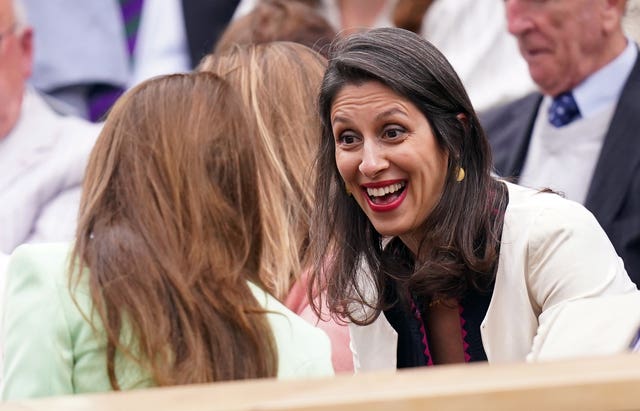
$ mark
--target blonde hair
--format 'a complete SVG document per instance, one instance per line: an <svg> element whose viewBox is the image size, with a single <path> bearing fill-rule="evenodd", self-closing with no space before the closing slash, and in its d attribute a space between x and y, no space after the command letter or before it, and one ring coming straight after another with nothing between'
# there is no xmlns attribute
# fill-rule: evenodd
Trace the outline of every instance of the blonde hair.
<svg viewBox="0 0 640 411"><path fill-rule="evenodd" d="M316 100L327 61L316 52L302 45L288 42L275 42L266 44L232 47L226 54L206 56L198 70L214 72L229 82L241 95L255 132L252 143L258 172L257 187L259 194L260 224L263 237L260 267L260 278L272 294L281 300L285 299L294 281L298 279L304 269L303 262L307 255L311 214L314 205L313 192L313 161L320 137L320 124L316 109Z"/></svg>

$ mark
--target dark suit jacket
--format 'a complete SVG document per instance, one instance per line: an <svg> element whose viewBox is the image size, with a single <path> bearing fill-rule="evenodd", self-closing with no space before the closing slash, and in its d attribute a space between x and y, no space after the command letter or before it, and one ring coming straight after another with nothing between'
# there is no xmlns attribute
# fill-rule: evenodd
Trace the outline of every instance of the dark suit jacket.
<svg viewBox="0 0 640 411"><path fill-rule="evenodd" d="M240 0L182 0L182 6L185 23L186 33L192 67L196 66L205 54L209 53L231 19L238 5Z"/></svg>
<svg viewBox="0 0 640 411"><path fill-rule="evenodd" d="M635 284L640 285L640 58L639 56L624 87L603 144L587 194L585 205L595 216L611 240L619 255L623 258L628 273ZM519 177L525 160L535 119L543 96L536 92L516 101L489 111L481 115L481 122L486 132L493 151L494 166L497 173L504 177Z"/></svg>

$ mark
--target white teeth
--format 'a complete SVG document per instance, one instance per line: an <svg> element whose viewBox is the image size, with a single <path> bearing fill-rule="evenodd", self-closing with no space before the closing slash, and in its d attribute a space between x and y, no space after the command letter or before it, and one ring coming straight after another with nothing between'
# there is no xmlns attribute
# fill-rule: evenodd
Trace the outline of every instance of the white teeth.
<svg viewBox="0 0 640 411"><path fill-rule="evenodd" d="M376 188L367 188L367 194L372 197L379 197L383 196L387 194L393 193L403 188L405 184L403 181L402 183L398 183L392 184L388 186Z"/></svg>

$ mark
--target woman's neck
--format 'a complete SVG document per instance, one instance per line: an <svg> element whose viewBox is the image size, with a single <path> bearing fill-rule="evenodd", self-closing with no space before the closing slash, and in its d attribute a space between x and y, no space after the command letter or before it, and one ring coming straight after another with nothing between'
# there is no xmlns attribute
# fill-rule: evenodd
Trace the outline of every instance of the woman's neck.
<svg viewBox="0 0 640 411"><path fill-rule="evenodd" d="M415 230L414 232L402 234L403 235L398 236L402 242L412 253L417 261L422 260L420 259L419 250L422 248L421 245L423 243L424 239L416 235Z"/></svg>

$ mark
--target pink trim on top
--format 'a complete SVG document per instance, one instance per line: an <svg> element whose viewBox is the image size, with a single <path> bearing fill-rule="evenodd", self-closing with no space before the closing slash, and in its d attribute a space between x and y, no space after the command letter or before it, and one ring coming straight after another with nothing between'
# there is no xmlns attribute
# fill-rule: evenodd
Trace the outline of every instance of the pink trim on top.
<svg viewBox="0 0 640 411"><path fill-rule="evenodd" d="M422 341L424 349L424 353L426 357L427 361L427 366L431 366L434 365L430 352L424 321L420 312L412 298L411 299L411 309L416 319L419 323L419 327L422 337Z"/></svg>
<svg viewBox="0 0 640 411"><path fill-rule="evenodd" d="M459 313L461 332L461 336L463 344L464 356L466 364L467 363L471 361L471 357L468 352L469 345L466 340L467 332L465 328L466 321L463 316L464 307L460 304L458 304L459 308Z"/></svg>

